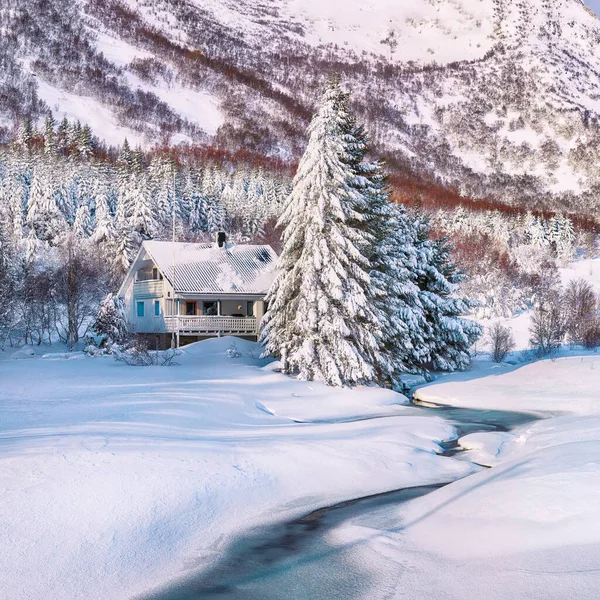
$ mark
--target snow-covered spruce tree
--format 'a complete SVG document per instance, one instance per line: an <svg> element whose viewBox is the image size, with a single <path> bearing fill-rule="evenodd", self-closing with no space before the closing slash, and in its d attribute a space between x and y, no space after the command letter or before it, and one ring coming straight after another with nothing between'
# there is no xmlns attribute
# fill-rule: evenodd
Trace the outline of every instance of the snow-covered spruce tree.
<svg viewBox="0 0 600 600"><path fill-rule="evenodd" d="M377 242L374 246L371 261L372 266L371 275L374 291L374 303L381 326L381 351L386 360L382 364L382 372L395 382L402 373L424 373L431 359L430 349L426 341L431 329L422 300L417 278L419 254L415 244L415 225L403 208L385 201L377 217L375 233Z"/></svg>
<svg viewBox="0 0 600 600"><path fill-rule="evenodd" d="M130 221L131 226L142 238L147 239L152 238L155 234L158 227L155 218L155 214L153 210L151 194L146 175L142 173L136 173L132 175L131 188L131 198L130 203L132 210Z"/></svg>
<svg viewBox="0 0 600 600"><path fill-rule="evenodd" d="M358 384L375 379L378 361L378 322L370 300L369 262L362 253L370 241L365 233L348 223L361 218L357 210L366 200L352 185L354 177L344 136L348 115L345 96L335 82L328 86L309 129L309 143L300 164L279 225L284 228L282 253L278 262L279 273L268 294L269 309L264 318L261 338L267 354L280 356L284 371L308 380L321 380L330 385Z"/></svg>
<svg viewBox="0 0 600 600"><path fill-rule="evenodd" d="M96 198L95 225L94 231L91 239L97 244L106 243L112 243L115 238L115 231L111 214L109 208L107 199L105 194L98 194Z"/></svg>
<svg viewBox="0 0 600 600"><path fill-rule="evenodd" d="M110 346L112 343L123 344L128 338L130 333L130 329L126 318L126 314L123 300L114 294L109 294L101 304L93 328L94 332L103 338L102 344Z"/></svg>
<svg viewBox="0 0 600 600"><path fill-rule="evenodd" d="M91 219L89 208L87 202L84 201L79 207L76 212L75 219L73 226L73 233L77 239L87 239L91 234L93 229Z"/></svg>
<svg viewBox="0 0 600 600"><path fill-rule="evenodd" d="M431 240L429 226L426 221L422 221L419 227L420 231L417 242L418 258L418 282L420 289L419 297L425 311L427 327L423 334L429 356L428 366L433 370L446 371L461 370L467 368L471 361L469 350L482 334L482 327L473 321L462 317L474 308L474 303L466 299L454 296L453 291L464 277L450 259L450 248L447 239Z"/></svg>
<svg viewBox="0 0 600 600"><path fill-rule="evenodd" d="M403 207L391 203L382 162L366 162L368 143L366 132L350 118L346 123L345 141L354 177L352 185L367 200L358 208L361 218L353 225L368 232L370 241L366 254L371 266L371 299L380 325L379 334L380 362L378 366L381 377L392 381L405 372L423 373L429 361L429 352L424 336L429 328L424 308L420 300L420 291L417 280L418 256L416 245L418 228L416 222L408 217Z"/></svg>

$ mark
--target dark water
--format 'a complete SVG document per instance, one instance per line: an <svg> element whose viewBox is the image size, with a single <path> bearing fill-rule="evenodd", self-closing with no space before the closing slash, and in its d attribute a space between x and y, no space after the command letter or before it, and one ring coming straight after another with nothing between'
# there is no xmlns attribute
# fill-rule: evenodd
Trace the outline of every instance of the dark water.
<svg viewBox="0 0 600 600"><path fill-rule="evenodd" d="M368 497L356 499L321 509L296 520L248 531L229 546L216 566L180 582L175 583L159 591L143 596L143 600L347 600L370 597L369 591L373 586L368 569L359 569L351 545L332 546L327 537L327 533L343 522L361 517L361 524L382 527L384 518L389 520L389 508L430 493L447 484L403 489ZM441 416L456 425L460 436L480 431L506 431L537 419L536 415L522 413L439 407L419 407L415 414L426 412ZM447 442L443 454L450 456L459 452L456 442Z"/></svg>

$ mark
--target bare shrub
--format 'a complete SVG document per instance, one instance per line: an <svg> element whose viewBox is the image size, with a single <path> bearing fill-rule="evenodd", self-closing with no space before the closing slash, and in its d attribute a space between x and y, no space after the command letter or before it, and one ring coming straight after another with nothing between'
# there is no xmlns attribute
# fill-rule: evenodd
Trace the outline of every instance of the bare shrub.
<svg viewBox="0 0 600 600"><path fill-rule="evenodd" d="M511 329L499 322L496 322L488 328L488 337L490 348L490 354L493 361L499 363L503 362L508 354L515 348L515 341Z"/></svg>
<svg viewBox="0 0 600 600"><path fill-rule="evenodd" d="M546 296L537 306L533 311L530 328L530 344L539 356L547 356L556 352L561 346L565 338L566 332L566 322L561 294L556 292Z"/></svg>
<svg viewBox="0 0 600 600"><path fill-rule="evenodd" d="M582 343L585 348L592 350L600 347L600 318L595 316L594 320L588 323L587 327L583 334Z"/></svg>
<svg viewBox="0 0 600 600"><path fill-rule="evenodd" d="M150 351L148 347L148 342L146 336L138 335L133 338L131 346L125 350L120 350L113 348L114 355L116 360L124 363L129 366L172 366L176 365L175 358L180 354L177 350L170 349L163 352L157 351Z"/></svg>
<svg viewBox="0 0 600 600"><path fill-rule="evenodd" d="M586 339L590 341L594 338L593 330L598 324L598 312L597 299L592 285L588 282L582 279L578 279L570 282L565 291L563 298L566 322L566 330L569 342L573 344L585 345Z"/></svg>

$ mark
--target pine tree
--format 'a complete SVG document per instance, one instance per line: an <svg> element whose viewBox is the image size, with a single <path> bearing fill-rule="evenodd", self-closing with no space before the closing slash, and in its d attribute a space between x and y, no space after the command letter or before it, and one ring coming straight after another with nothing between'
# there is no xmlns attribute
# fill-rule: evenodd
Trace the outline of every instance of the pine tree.
<svg viewBox="0 0 600 600"><path fill-rule="evenodd" d="M92 225L90 211L87 202L83 202L77 210L73 227L73 233L77 239L85 239L89 238L92 232Z"/></svg>
<svg viewBox="0 0 600 600"><path fill-rule="evenodd" d="M150 165L149 171L153 186L154 206L154 211L156 222L165 230L170 230L172 226L173 210L175 210L177 220L180 221L179 207L177 206L175 184L175 169L173 163L167 158L157 156L152 161Z"/></svg>
<svg viewBox="0 0 600 600"><path fill-rule="evenodd" d="M99 193L96 197L95 228L91 239L97 244L106 243L112 243L115 238L115 232L112 217L109 210L107 198L105 193Z"/></svg>
<svg viewBox="0 0 600 600"><path fill-rule="evenodd" d="M94 141L92 133L90 126L86 124L81 130L77 140L77 149L81 157L87 160L93 155L94 149Z"/></svg>
<svg viewBox="0 0 600 600"><path fill-rule="evenodd" d="M130 204L132 207L132 211L130 223L134 230L140 234L142 238L147 239L152 238L156 233L157 229L157 225L152 207L152 200L146 175L142 173L136 174L132 175Z"/></svg>
<svg viewBox="0 0 600 600"><path fill-rule="evenodd" d="M103 337L102 344L110 346L114 343L120 344L125 342L129 336L130 330L126 317L126 313L123 300L114 294L109 294L101 304L93 329L98 335Z"/></svg>
<svg viewBox="0 0 600 600"><path fill-rule="evenodd" d="M44 127L44 152L48 155L55 158L57 151L57 146L56 135L55 131L56 123L53 116L51 112L49 112L45 120Z"/></svg>
<svg viewBox="0 0 600 600"><path fill-rule="evenodd" d="M52 180L47 169L35 168L30 190L27 217L27 222L40 240L54 243L65 231L65 219L56 206L55 191L52 186Z"/></svg>
<svg viewBox="0 0 600 600"><path fill-rule="evenodd" d="M209 197L205 199L206 207L206 231L214 233L218 231L222 231L226 229L227 215L224 208L217 197Z"/></svg>
<svg viewBox="0 0 600 600"><path fill-rule="evenodd" d="M35 134L31 119L25 118L21 123L18 129L16 137L16 143L17 147L24 151L29 151L31 143Z"/></svg>
<svg viewBox="0 0 600 600"><path fill-rule="evenodd" d="M130 230L119 230L117 238L115 243L113 252L114 260L112 267L116 274L121 275L125 273L129 268L141 243L140 237L138 233Z"/></svg>
<svg viewBox="0 0 600 600"><path fill-rule="evenodd" d="M64 153L67 149L69 145L69 133L70 125L68 120L65 116L60 123L57 130L56 140L58 149Z"/></svg>
<svg viewBox="0 0 600 600"><path fill-rule="evenodd" d="M427 328L425 313L419 297L419 288L417 282L417 265L418 253L416 248L417 226L402 207L391 204L382 162L366 162L368 140L365 131L350 118L345 125L345 140L349 162L354 174L353 187L368 201L361 207L356 207L361 216L354 225L371 233L371 242L366 254L371 266L372 295L371 299L380 325L379 347L381 360L378 366L382 377L394 381L404 372L423 372L430 356L422 334Z"/></svg>
<svg viewBox="0 0 600 600"><path fill-rule="evenodd" d="M299 373L300 378L310 380L319 379L330 385L356 384L373 380L376 376L377 352L377 319L368 300L370 293L369 263L360 250L367 245L366 235L346 222L357 217L356 208L366 201L352 186L354 175L345 158L347 151L344 139L344 127L348 116L345 96L335 81L327 89L309 129L309 143L300 164L279 225L285 228L283 236L284 247L278 263L279 272L268 295L269 309L263 321L264 325L261 338L269 355L280 355L285 373Z"/></svg>
<svg viewBox="0 0 600 600"><path fill-rule="evenodd" d="M371 276L375 292L374 303L381 328L381 352L385 360L382 364L382 372L395 382L402 373L424 373L431 357L424 336L429 329L424 308L421 300L417 277L419 255L416 246L416 227L403 208L389 203L382 173L375 171L375 186L371 192L373 212L372 226L377 238L371 254Z"/></svg>

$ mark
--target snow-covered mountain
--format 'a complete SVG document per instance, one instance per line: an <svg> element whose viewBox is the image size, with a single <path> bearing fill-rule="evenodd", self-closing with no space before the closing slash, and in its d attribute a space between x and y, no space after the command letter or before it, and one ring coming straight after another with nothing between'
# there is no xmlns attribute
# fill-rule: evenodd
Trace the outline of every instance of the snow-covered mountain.
<svg viewBox="0 0 600 600"><path fill-rule="evenodd" d="M16 6L13 0L0 0L0 121L7 130L23 115L42 116L47 110L91 123L96 134L115 145L127 136L131 142L149 145L157 141L201 143L295 159L305 143L304 130L318 89L333 72L340 75L352 91L357 113L367 122L378 151L385 155L392 169L431 175L471 196L500 196L505 202L525 202L532 206L595 211L600 172L596 167L600 137L600 22L581 0L374 0L272 0L265 2L249 0L27 0Z"/></svg>

